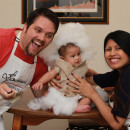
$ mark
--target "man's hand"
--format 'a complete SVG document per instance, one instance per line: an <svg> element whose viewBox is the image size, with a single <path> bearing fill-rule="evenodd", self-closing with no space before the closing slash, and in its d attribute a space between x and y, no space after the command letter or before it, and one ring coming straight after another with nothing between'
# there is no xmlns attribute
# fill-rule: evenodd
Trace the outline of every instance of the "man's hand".
<svg viewBox="0 0 130 130"><path fill-rule="evenodd" d="M5 99L10 100L8 99L13 99L16 95L14 89L9 88L7 84L0 84L0 95Z"/></svg>

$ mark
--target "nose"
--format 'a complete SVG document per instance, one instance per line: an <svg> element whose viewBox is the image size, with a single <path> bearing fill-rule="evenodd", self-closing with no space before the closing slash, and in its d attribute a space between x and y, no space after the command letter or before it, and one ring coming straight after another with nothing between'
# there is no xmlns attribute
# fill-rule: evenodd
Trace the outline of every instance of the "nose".
<svg viewBox="0 0 130 130"><path fill-rule="evenodd" d="M46 38L45 34L40 34L38 38L41 42L45 42Z"/></svg>
<svg viewBox="0 0 130 130"><path fill-rule="evenodd" d="M116 52L113 48L110 53L112 56L116 54Z"/></svg>
<svg viewBox="0 0 130 130"><path fill-rule="evenodd" d="M76 59L79 59L79 55L78 56L77 54Z"/></svg>

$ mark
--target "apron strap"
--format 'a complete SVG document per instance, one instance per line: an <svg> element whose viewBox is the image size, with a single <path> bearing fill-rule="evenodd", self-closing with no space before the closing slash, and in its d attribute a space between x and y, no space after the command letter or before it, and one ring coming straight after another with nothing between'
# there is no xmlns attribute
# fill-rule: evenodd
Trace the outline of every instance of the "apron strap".
<svg viewBox="0 0 130 130"><path fill-rule="evenodd" d="M20 40L20 38L22 31L20 31L15 39L15 42L14 47L12 51L11 55L14 55L15 51ZM37 56L35 56L33 64L34 62L36 65L37 61ZM34 67L35 67L35 66L34 65Z"/></svg>
<svg viewBox="0 0 130 130"><path fill-rule="evenodd" d="M20 40L20 38L22 31L20 31L15 39L14 47L11 54L12 56L14 54L17 46Z"/></svg>

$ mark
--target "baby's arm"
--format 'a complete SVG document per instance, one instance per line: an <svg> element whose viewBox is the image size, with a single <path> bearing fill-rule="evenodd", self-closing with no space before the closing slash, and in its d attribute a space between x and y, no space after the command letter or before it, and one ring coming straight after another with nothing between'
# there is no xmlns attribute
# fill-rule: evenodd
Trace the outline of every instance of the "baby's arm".
<svg viewBox="0 0 130 130"><path fill-rule="evenodd" d="M32 86L32 89L39 90L37 89L42 89L43 85L44 84L45 84L52 80L57 74L56 70L55 70L53 67L50 71L45 74L39 79L37 83Z"/></svg>

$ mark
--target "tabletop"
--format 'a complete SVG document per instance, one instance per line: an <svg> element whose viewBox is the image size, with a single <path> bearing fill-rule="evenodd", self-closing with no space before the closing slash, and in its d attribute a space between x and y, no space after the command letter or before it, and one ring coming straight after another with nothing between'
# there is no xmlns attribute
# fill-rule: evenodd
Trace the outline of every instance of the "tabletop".
<svg viewBox="0 0 130 130"><path fill-rule="evenodd" d="M47 117L45 116L52 118L68 118L66 119L71 118L80 118L80 116L83 118L89 117L94 118L98 117L96 116L101 116L97 109L95 108L92 109L91 112L87 113L75 113L70 116L62 115L57 115L59 116L54 115L52 111L36 110L38 111L36 111L29 109L27 105L30 100L34 99L34 97L30 89L28 87L27 91L25 91L23 96L15 105L11 107L8 111L10 113L20 114L28 116L33 116L44 117L42 116Z"/></svg>
<svg viewBox="0 0 130 130"><path fill-rule="evenodd" d="M22 129L19 127L30 125L37 125L47 120L52 119L87 119L98 120L98 121L103 119L96 107L91 109L92 110L88 113L74 113L70 116L62 115L55 115L54 116L53 111L47 110L49 111L39 110L36 111L29 109L27 105L30 100L34 99L34 97L29 87L24 93L23 97L17 101L17 103L12 106L8 111L9 113L13 113L14 114L13 125L13 130L18 130ZM27 128L25 127L23 128L25 128L24 130Z"/></svg>

